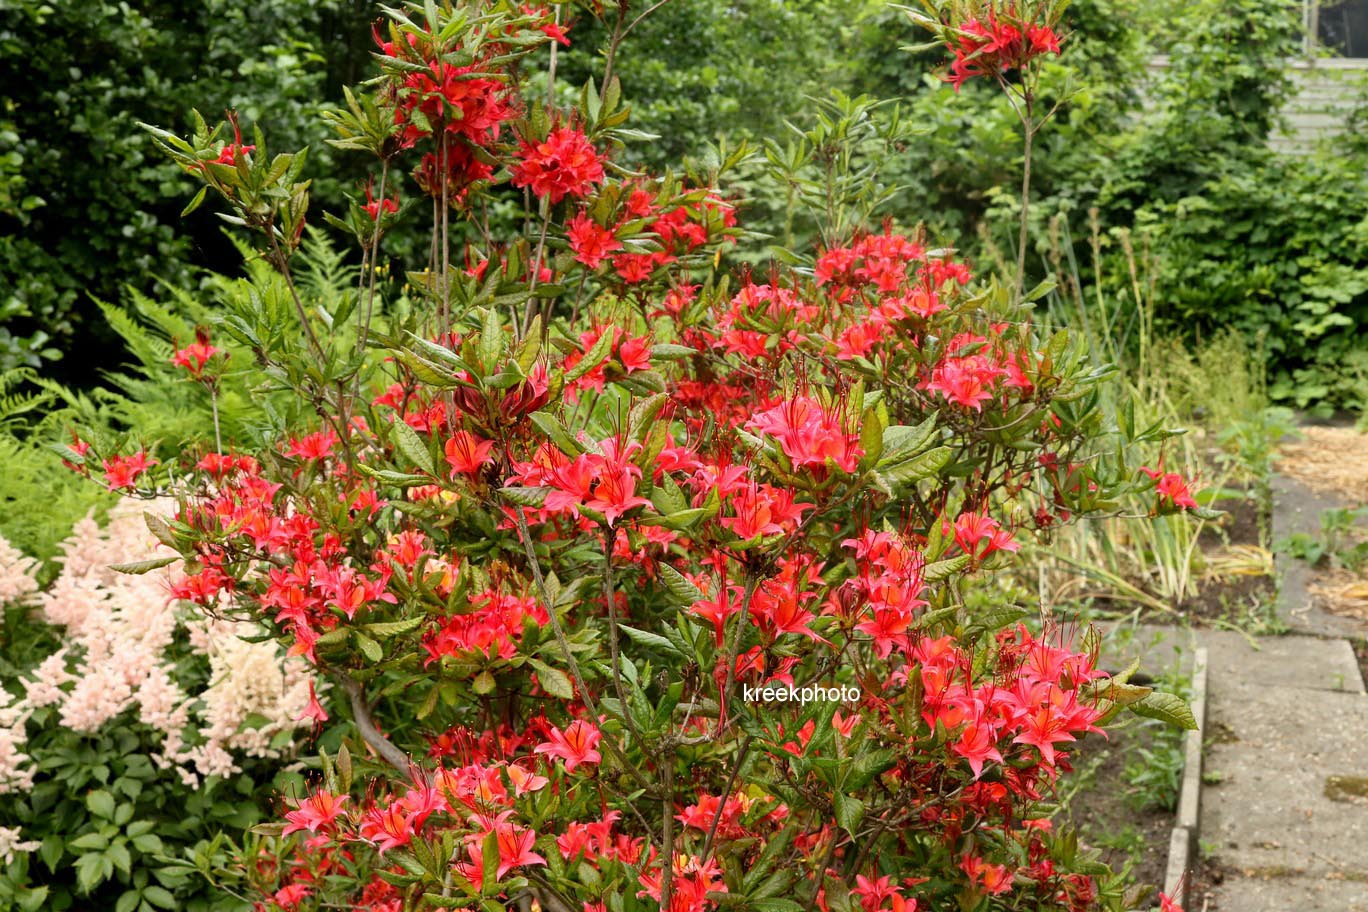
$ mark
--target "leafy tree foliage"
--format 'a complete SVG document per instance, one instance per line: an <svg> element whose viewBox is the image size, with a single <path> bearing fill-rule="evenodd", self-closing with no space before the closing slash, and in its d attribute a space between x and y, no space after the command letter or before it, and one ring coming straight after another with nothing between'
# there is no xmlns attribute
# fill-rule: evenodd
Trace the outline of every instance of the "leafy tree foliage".
<svg viewBox="0 0 1368 912"><path fill-rule="evenodd" d="M228 247L218 236L217 221L204 215L183 226L174 192L175 168L152 156L138 122L185 123L192 106L213 110L241 106L243 115L296 145L315 143L314 152L327 156L314 113L364 53L369 6L340 0L220 0L191 4L153 0L14 0L0 7L0 82L7 88L0 112L0 367L58 358L67 350L67 376L88 380L90 367L109 363L102 353L109 339L77 332L94 299L114 300L128 283L147 291L154 275L183 282L190 264L221 265L219 252ZM340 185L320 187L325 197Z"/></svg>

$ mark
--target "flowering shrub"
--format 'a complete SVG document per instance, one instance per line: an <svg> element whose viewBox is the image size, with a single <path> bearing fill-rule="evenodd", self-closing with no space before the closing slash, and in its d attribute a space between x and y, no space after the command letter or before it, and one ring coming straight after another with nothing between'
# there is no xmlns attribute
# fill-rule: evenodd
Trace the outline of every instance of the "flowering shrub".
<svg viewBox="0 0 1368 912"><path fill-rule="evenodd" d="M168 467L140 439L113 453L79 442L69 449L72 465L130 493L170 489L180 507L152 531L185 559L176 595L213 615L263 625L347 699L308 704L313 720L348 715L357 733L306 788L287 795L269 850L245 855L236 879L261 909L355 908L633 910L1123 909L1123 884L1049 819L1071 745L1125 707L1191 726L1182 702L1099 670L1096 637L1005 599L994 581L1026 536L1155 486L1116 458L1096 392L1107 376L1065 333L1043 336L1030 320L1030 295L1009 292L914 232L864 225L795 265L731 279L718 263L742 232L710 174L652 177L617 168L612 152L633 139L616 79L585 86L574 111L558 110L529 86L527 73L568 38L565 11L501 2L391 10L377 33L381 76L334 118L340 147L375 154L380 172L346 218L328 219L357 237L367 266L361 288L305 300L292 268L309 213L302 159L202 127L189 139L153 129L160 146L259 236L272 271L227 307L216 330L253 354L265 390L295 389L293 408L263 410L264 438L219 443ZM384 230L414 206L387 206L406 166L435 213L430 260L399 295L381 282ZM523 199L527 231L496 238L483 211ZM807 703L764 695L818 689L838 698ZM1157 509L1183 509L1170 490Z"/></svg>
<svg viewBox="0 0 1368 912"><path fill-rule="evenodd" d="M166 565L165 548L148 532L143 505L130 500L114 509L104 529L90 519L78 523L62 551L60 575L41 592L34 579L35 565L0 540L0 593L6 608L0 712L0 793L7 797L0 819L0 894L21 909L67 908L77 893L120 909L205 907L188 882L152 859L210 835L212 826L249 826L261 814L253 799L254 781L288 753L310 700L311 677L303 660L282 662L279 648L270 640L244 641L254 630L238 622L185 613L176 599L183 585ZM41 875L24 853L35 853L48 871ZM154 524L167 505L151 504ZM118 572L114 567L147 571L139 575Z"/></svg>

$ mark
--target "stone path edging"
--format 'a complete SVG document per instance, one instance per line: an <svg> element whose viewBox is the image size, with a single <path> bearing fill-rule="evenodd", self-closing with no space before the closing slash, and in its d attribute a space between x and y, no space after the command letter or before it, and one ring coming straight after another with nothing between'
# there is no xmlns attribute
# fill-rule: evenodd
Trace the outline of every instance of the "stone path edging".
<svg viewBox="0 0 1368 912"><path fill-rule="evenodd" d="M1191 706L1198 728L1186 732L1184 742L1184 769L1181 783L1177 818L1171 834L1169 853L1164 882L1164 893L1184 907L1188 906L1188 896L1191 879L1188 873L1192 870L1198 843L1202 779L1203 745L1206 729L1208 651L1204 646L1194 650Z"/></svg>

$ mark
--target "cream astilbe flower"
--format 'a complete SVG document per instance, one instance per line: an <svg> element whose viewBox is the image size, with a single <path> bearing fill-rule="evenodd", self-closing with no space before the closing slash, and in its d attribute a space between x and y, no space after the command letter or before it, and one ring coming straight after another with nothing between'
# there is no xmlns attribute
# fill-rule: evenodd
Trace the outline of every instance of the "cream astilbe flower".
<svg viewBox="0 0 1368 912"><path fill-rule="evenodd" d="M271 642L251 643L242 638L259 635L263 632L259 626L242 621L226 631L220 624L207 632L207 649L211 662L211 684L202 694L205 726L199 730L206 740L205 749L195 755L196 766L203 775L225 775L221 767L232 750L254 757L275 757L279 752L271 748L272 739L280 732L296 730L305 724L300 719L308 705L310 676L307 663L297 657L281 661L278 646ZM259 727L248 728L244 725L251 716L262 716L268 721Z"/></svg>
<svg viewBox="0 0 1368 912"><path fill-rule="evenodd" d="M11 705L13 697L0 687L0 795L13 791L28 791L32 786L35 771L28 765L32 759L23 751L27 738L25 726L29 712L22 700Z"/></svg>
<svg viewBox="0 0 1368 912"><path fill-rule="evenodd" d="M26 603L39 589L35 576L37 561L24 555L4 538L0 536L0 604L15 604Z"/></svg>
<svg viewBox="0 0 1368 912"><path fill-rule="evenodd" d="M125 574L111 569L111 565L146 561L172 554L148 530L143 512L169 517L175 507L171 501L128 501L113 508L103 528L91 515L79 521L62 547L60 576L36 600L42 621L65 628L66 644L27 674L25 697L11 709L8 727L0 723L0 790L31 787L33 773L25 767L23 724L32 708L55 706L62 726L85 734L96 731L126 711L136 710L138 720L162 734L160 750L151 757L159 767L174 767L186 784L197 785L201 776L226 776L240 771L237 756L278 757L282 751L271 746L277 735L306 726L300 719L309 703L309 668L301 658L286 659L274 642L248 643L241 638L265 632L255 625L201 616L169 597L177 571L163 567L144 574ZM187 693L176 678L175 648L183 658L185 646L210 660L210 684L199 693ZM30 598L37 587L24 584L16 574L31 572L31 565L0 547L0 573L10 572L9 589ZM268 720L261 728L247 728L247 721L257 715Z"/></svg>
<svg viewBox="0 0 1368 912"><path fill-rule="evenodd" d="M17 827L0 827L0 862L7 864L12 861L17 853L28 853L38 850L40 843L36 841L20 841L21 830Z"/></svg>

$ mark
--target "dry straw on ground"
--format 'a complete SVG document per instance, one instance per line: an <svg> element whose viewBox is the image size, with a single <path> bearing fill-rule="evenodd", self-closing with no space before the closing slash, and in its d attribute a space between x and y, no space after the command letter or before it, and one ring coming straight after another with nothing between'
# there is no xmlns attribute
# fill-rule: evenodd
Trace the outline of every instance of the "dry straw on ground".
<svg viewBox="0 0 1368 912"><path fill-rule="evenodd" d="M1301 429L1302 439L1281 446L1282 456L1278 463L1278 472L1294 477L1317 491L1338 496L1356 504L1368 504L1368 435L1350 428L1312 426Z"/></svg>
<svg viewBox="0 0 1368 912"><path fill-rule="evenodd" d="M1323 609L1333 614L1361 619L1368 622L1368 580L1363 575L1341 569L1320 571L1307 587L1310 593Z"/></svg>

